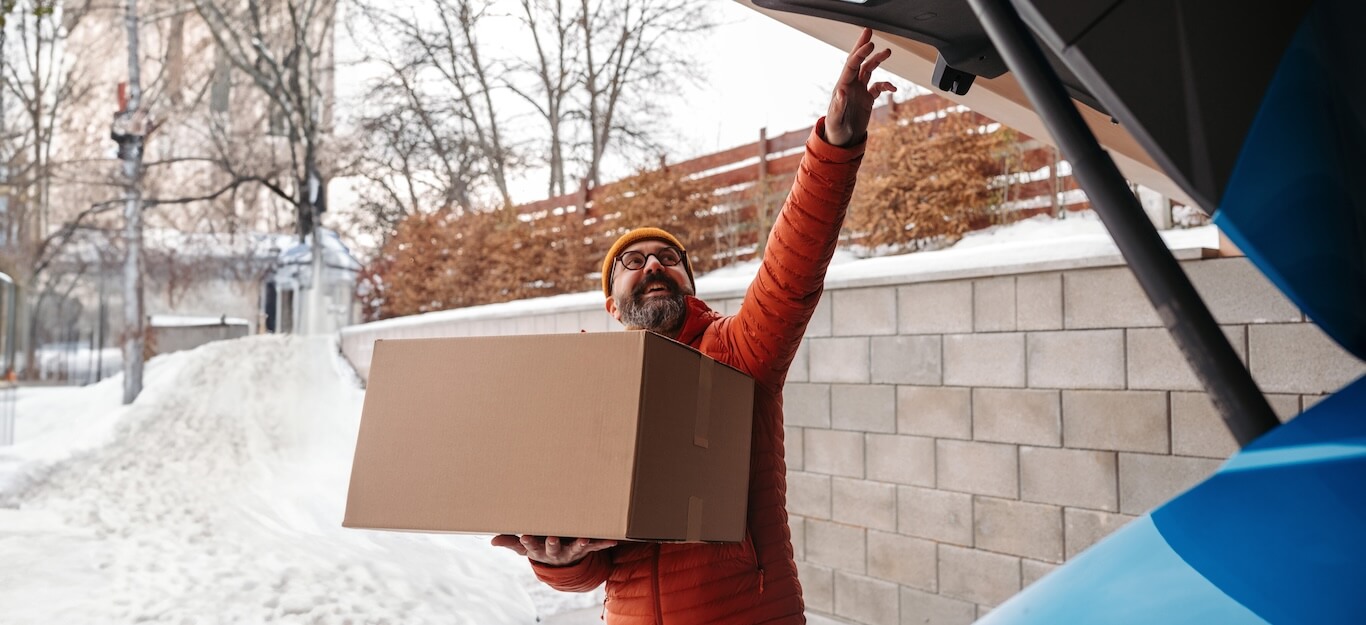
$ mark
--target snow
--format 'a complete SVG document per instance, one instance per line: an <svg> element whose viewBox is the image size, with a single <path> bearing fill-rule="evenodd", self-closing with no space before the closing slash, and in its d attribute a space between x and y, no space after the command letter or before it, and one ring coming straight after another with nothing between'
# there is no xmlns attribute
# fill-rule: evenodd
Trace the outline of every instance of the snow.
<svg viewBox="0 0 1366 625"><path fill-rule="evenodd" d="M152 359L147 367L144 392L132 406L120 406L122 377L81 388L19 388L14 446L0 448L0 623L99 623L532 623L547 616L597 604L600 596L554 593L535 581L522 557L488 545L486 536L410 534L340 528L363 395L352 371L337 356L334 338L260 336L220 342Z"/></svg>
<svg viewBox="0 0 1366 625"><path fill-rule="evenodd" d="M220 316L213 317L205 316L171 315L151 315L149 324L153 327L188 327L230 325L250 325L246 319L234 317Z"/></svg>

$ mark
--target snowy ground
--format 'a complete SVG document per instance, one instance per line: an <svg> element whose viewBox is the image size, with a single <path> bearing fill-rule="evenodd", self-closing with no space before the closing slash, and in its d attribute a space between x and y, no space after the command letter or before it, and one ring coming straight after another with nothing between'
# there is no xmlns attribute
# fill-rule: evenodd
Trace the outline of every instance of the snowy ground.
<svg viewBox="0 0 1366 625"><path fill-rule="evenodd" d="M22 389L16 406L15 445L0 452L0 624L206 623L467 623L471 624L534 623L548 616L598 604L600 596L554 594L535 582L522 558L487 545L487 537L404 534L340 528L362 396L349 368L336 356L332 339L267 336L217 343L155 359L148 364L146 390L131 407L120 406L121 377L78 389Z"/></svg>

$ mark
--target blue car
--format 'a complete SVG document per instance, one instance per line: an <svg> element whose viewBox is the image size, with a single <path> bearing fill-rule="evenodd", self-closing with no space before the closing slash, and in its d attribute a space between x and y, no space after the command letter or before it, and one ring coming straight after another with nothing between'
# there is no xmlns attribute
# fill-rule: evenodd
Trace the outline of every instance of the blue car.
<svg viewBox="0 0 1366 625"><path fill-rule="evenodd" d="M982 624L1117 623L1366 623L1366 378L1358 379L1281 426L1184 274L1162 245L1113 159L1148 159L1183 195L1207 213L1260 270L1329 336L1351 354L1366 361L1366 36L1366 4L1358 0L1315 0L1260 3L1208 0L1059 2L1042 0L750 0L759 7L857 24L909 40L931 51L929 83L962 96L978 81L1010 74L1059 146L1175 341L1200 379L1242 449L1208 479L1113 534L990 612ZM1142 148L1144 155L1101 149L1095 118L1107 116Z"/></svg>

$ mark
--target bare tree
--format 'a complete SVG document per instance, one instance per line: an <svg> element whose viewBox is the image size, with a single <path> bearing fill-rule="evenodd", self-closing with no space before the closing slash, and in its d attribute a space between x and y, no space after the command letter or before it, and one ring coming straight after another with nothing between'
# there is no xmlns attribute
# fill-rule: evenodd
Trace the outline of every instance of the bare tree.
<svg viewBox="0 0 1366 625"><path fill-rule="evenodd" d="M69 33L84 19L88 8L85 3L50 0L6 0L0 4L0 183L5 188L0 204L0 268L15 277L19 299L16 312L23 331L28 374L33 374L40 323L40 304L50 293L54 281L43 279L43 273L73 233L76 224L90 215L70 215L53 204L54 181L63 164L53 160L53 147L61 131L63 115L71 104L88 97L90 84L75 63L67 42Z"/></svg>
<svg viewBox="0 0 1366 625"><path fill-rule="evenodd" d="M530 88L509 83L510 90L531 105L545 122L547 133L546 165L548 169L547 197L552 197L568 193L566 165L567 144L570 140L572 107L570 98L581 74L575 49L579 30L575 14L566 12L563 0L520 0L521 19L532 39L535 55L531 60L524 60L515 67L533 77Z"/></svg>
<svg viewBox="0 0 1366 625"><path fill-rule="evenodd" d="M137 398L142 388L144 333L143 294L143 277L140 259L142 248L142 202L140 181L144 142L147 132L147 116L142 107L142 87L140 66L139 25L137 0L126 0L125 13L128 65L127 99L114 119L111 134L118 143L125 181L124 196L124 231L125 253L123 270L124 284L124 373L123 404L130 404Z"/></svg>
<svg viewBox="0 0 1366 625"><path fill-rule="evenodd" d="M358 146L353 172L371 183L361 189L361 212L373 221L367 226L384 240L393 234L399 220L408 215L430 213L441 209L468 210L475 204L476 187L491 177L487 157L498 154L480 142L478 131L468 111L481 109L449 97L447 89L430 87L431 83L449 85L443 74L433 68L427 50L416 33L422 21L396 12L361 5L358 18L349 25L352 36L361 41L369 56L386 70L367 90L358 121ZM397 38L386 35L397 32L408 34Z"/></svg>
<svg viewBox="0 0 1366 625"><path fill-rule="evenodd" d="M631 142L652 152L658 152L651 119L656 112L651 99L657 93L670 91L673 82L692 76L690 66L680 44L685 37L711 28L705 4L683 0L580 0L580 12L577 18L582 37L583 69L581 93L590 139L584 178L599 186L603 159L610 151L623 149L620 143Z"/></svg>
<svg viewBox="0 0 1366 625"><path fill-rule="evenodd" d="M226 153L221 160L235 179L251 178L295 207L296 232L301 240L313 231L324 204L323 194L329 175L326 147L332 61L331 40L336 0L292 0L282 3L253 0L192 0L197 13L205 20L226 63L249 78L271 105L271 128L285 139L288 156L288 181L272 180L270 174L244 173L246 163Z"/></svg>
<svg viewBox="0 0 1366 625"><path fill-rule="evenodd" d="M380 41L393 41L390 47L377 46L372 55L388 57L387 89L396 85L421 97L397 98L371 112L370 119L384 119L414 111L423 128L462 137L455 145L472 146L479 157L468 177L471 197L482 183L491 186L503 206L511 203L508 180L543 166L547 172L546 190L551 196L567 192L573 179L598 184L604 159L610 155L656 155L660 150L658 114L654 93L693 76L687 53L688 37L712 27L706 3L669 0L421 0L402 10L378 2L360 3L367 25ZM497 20L516 19L521 28L491 30ZM451 177L451 169L426 170L438 177ZM486 43L481 35L497 32L502 39ZM385 142L395 137L372 137ZM404 179L408 172L393 172Z"/></svg>

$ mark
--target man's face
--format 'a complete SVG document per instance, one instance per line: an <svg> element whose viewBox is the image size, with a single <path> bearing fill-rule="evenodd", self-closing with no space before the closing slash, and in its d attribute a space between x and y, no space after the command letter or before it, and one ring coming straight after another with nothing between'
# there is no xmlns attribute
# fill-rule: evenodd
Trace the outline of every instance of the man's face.
<svg viewBox="0 0 1366 625"><path fill-rule="evenodd" d="M607 311L628 328L648 330L673 337L681 327L686 308L685 296L693 293L684 261L670 267L662 264L656 255L673 246L663 241L648 240L638 242L624 249L613 262L612 294L606 301ZM639 252L646 255L644 266L636 270L627 269L621 261L622 253Z"/></svg>

